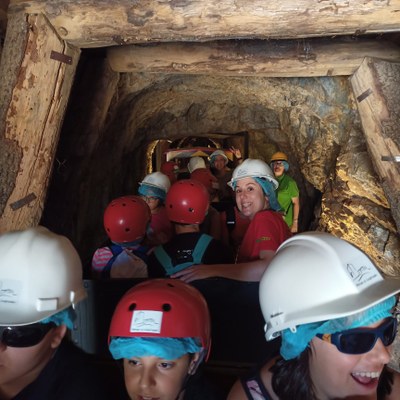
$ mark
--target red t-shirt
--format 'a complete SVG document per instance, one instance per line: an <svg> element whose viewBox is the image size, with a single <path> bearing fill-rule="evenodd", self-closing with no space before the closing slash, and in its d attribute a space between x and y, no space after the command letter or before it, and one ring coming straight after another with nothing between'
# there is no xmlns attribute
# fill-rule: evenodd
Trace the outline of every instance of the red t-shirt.
<svg viewBox="0 0 400 400"><path fill-rule="evenodd" d="M238 263L256 260L260 258L260 251L265 250L271 250L276 251L280 244L282 243L292 235L281 214L270 210L265 210L257 213L254 217L247 229L246 233L240 246L237 261Z"/></svg>

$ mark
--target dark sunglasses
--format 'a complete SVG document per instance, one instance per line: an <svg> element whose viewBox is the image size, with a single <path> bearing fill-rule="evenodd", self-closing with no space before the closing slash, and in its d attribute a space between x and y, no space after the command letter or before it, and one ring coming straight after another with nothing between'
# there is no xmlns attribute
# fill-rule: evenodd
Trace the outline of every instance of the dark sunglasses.
<svg viewBox="0 0 400 400"><path fill-rule="evenodd" d="M54 323L49 323L45 324L41 323L35 323L30 325L18 326L0 326L0 335L1 343L9 347L21 348L26 347L30 347L38 344L52 328L56 326Z"/></svg>
<svg viewBox="0 0 400 400"><path fill-rule="evenodd" d="M316 336L323 340L334 344L340 352L353 355L366 353L373 349L378 339L381 339L384 346L388 346L392 344L397 334L397 319L393 317L390 317L383 322L378 328L358 328L331 334L317 334Z"/></svg>

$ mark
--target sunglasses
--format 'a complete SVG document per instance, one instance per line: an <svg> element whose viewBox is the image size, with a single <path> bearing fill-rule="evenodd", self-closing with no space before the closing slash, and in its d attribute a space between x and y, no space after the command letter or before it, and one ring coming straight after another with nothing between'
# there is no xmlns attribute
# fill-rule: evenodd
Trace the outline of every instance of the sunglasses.
<svg viewBox="0 0 400 400"><path fill-rule="evenodd" d="M316 336L321 339L335 345L340 352L353 355L366 353L373 349L378 339L381 339L384 346L388 346L392 344L397 334L397 319L393 317L390 317L383 322L378 328L358 328L331 334L317 334Z"/></svg>
<svg viewBox="0 0 400 400"><path fill-rule="evenodd" d="M45 336L52 328L56 326L54 323L49 323L45 324L41 323L35 323L30 325L18 326L0 326L0 335L1 343L9 347L21 348L34 346L41 342Z"/></svg>

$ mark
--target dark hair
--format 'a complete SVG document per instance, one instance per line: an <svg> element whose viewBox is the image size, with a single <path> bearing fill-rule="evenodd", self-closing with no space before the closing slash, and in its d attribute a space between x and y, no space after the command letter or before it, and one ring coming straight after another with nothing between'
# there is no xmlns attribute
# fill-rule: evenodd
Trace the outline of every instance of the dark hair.
<svg viewBox="0 0 400 400"><path fill-rule="evenodd" d="M272 376L272 387L274 391L278 396L280 400L317 400L309 369L309 359L311 350L308 348L297 357L290 360L278 359L274 365L270 369ZM392 392L393 377L393 373L385 366L380 377L377 392L377 400L383 400Z"/></svg>
<svg viewBox="0 0 400 400"><path fill-rule="evenodd" d="M278 359L274 365L269 369L272 374L272 387L274 391L278 396L280 400L307 400L316 399L312 382L309 370L309 349L305 350L297 357L290 360Z"/></svg>

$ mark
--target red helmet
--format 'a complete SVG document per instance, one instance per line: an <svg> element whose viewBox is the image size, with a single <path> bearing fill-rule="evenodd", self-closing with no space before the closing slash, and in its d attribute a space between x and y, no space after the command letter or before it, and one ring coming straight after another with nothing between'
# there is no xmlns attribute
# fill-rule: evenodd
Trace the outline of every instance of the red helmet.
<svg viewBox="0 0 400 400"><path fill-rule="evenodd" d="M161 172L168 176L172 185L177 179L177 175L179 171L179 167L177 163L173 161L165 161L161 166Z"/></svg>
<svg viewBox="0 0 400 400"><path fill-rule="evenodd" d="M145 236L146 230L151 218L151 212L146 202L138 196L130 195L132 196L123 196L111 201L105 210L103 220L106 232L111 241L118 243L124 243L133 242L139 240Z"/></svg>
<svg viewBox="0 0 400 400"><path fill-rule="evenodd" d="M204 185L195 180L189 179L181 180L174 183L167 194L166 201L165 203L167 215L170 221L179 223L190 224L201 224L205 218L209 205L209 195Z"/></svg>
<svg viewBox="0 0 400 400"><path fill-rule="evenodd" d="M210 193L211 193L219 189L219 185L218 180L211 172L209 169L205 168L198 168L191 173L191 179L198 181L204 185L208 191Z"/></svg>
<svg viewBox="0 0 400 400"><path fill-rule="evenodd" d="M147 280L131 288L121 299L115 309L111 321L108 338L109 344L112 337L149 337L172 338L198 338L206 354L210 351L210 335L211 331L209 311L205 299L196 288L179 280L162 278Z"/></svg>

